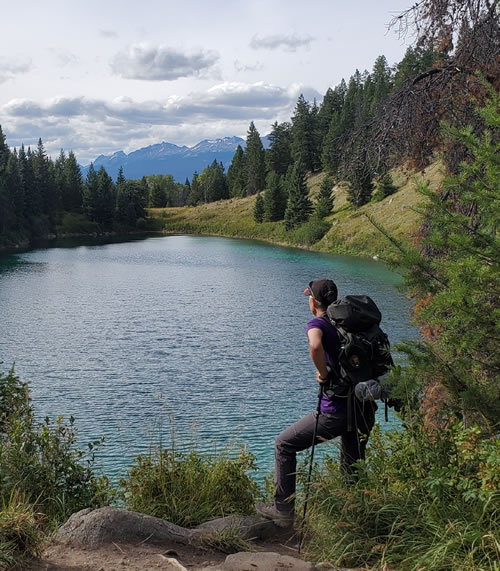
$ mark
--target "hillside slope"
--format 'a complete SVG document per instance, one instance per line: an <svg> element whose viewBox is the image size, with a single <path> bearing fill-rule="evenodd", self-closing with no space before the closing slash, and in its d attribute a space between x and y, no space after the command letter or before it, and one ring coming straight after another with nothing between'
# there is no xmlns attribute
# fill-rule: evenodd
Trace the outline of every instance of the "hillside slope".
<svg viewBox="0 0 500 571"><path fill-rule="evenodd" d="M194 207L180 207L150 210L150 214L155 220L157 229L169 233L183 233L204 234L257 239L279 244L309 248L313 250L370 257L384 257L390 254L392 247L386 237L372 225L364 214L371 216L397 238L406 243L411 242L416 235L421 222L421 216L413 209L423 202L423 197L417 190L417 185L423 181L428 181L434 187L438 185L442 177L440 173L441 168L439 163L434 163L422 172L416 173L399 169L392 172L393 181L398 188L396 193L379 202L368 204L356 211L349 205L345 188L341 184L334 187L335 204L333 214L326 219L332 226L320 240L315 239L314 233L307 232L304 228L286 232L283 222L272 222L256 223L253 218L253 211L255 196L228 200L205 204ZM312 175L307 181L313 201L324 174Z"/></svg>

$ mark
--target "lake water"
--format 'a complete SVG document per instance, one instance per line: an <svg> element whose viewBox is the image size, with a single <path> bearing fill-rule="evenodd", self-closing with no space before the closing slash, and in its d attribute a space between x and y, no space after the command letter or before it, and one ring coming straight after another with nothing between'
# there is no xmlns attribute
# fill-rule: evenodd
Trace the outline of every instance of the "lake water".
<svg viewBox="0 0 500 571"><path fill-rule="evenodd" d="M311 317L303 290L311 279L330 276L338 284L339 294L368 294L378 303L383 315L383 327L393 343L417 335L409 323L411 303L395 286L401 278L376 261L314 253L244 240L191 236L169 236L115 243L39 249L24 253L0 256L0 359L3 373L14 363L18 376L30 383L35 411L39 417L75 416L81 445L103 435L106 442L98 457L100 467L114 478L125 473L135 457L160 441L169 447L173 426L179 447L195 439L203 450L216 451L231 443L245 443L256 456L260 476L272 469L274 437L287 425L316 407L317 391L304 326ZM381 409L378 420L386 426Z"/></svg>

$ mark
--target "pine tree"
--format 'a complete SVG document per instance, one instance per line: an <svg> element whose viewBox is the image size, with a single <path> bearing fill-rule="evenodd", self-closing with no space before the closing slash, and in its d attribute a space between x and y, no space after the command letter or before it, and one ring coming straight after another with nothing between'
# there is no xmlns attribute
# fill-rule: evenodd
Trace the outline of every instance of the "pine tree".
<svg viewBox="0 0 500 571"><path fill-rule="evenodd" d="M247 133L245 154L246 158L247 180L246 194L251 195L261 191L265 188L265 179L266 175L265 162L265 155L264 150L260 136L252 120Z"/></svg>
<svg viewBox="0 0 500 571"><path fill-rule="evenodd" d="M87 173L86 182L84 188L83 200L84 210L87 217L92 221L96 221L96 215L98 191L98 185L97 174L93 165L91 162Z"/></svg>
<svg viewBox="0 0 500 571"><path fill-rule="evenodd" d="M190 193L188 197L188 204L193 206L199 204L203 201L203 193L201 185L199 179L199 175L197 171L195 171L192 178L191 185L191 189Z"/></svg>
<svg viewBox="0 0 500 571"><path fill-rule="evenodd" d="M73 151L70 151L65 163L65 179L63 199L63 204L66 211L73 212L81 212L83 208L83 180L79 166L75 155Z"/></svg>
<svg viewBox="0 0 500 571"><path fill-rule="evenodd" d="M246 191L248 178L245 153L240 145L238 145L232 160L231 164L228 169L227 176L226 176L229 194L230 197L242 197L246 195Z"/></svg>
<svg viewBox="0 0 500 571"><path fill-rule="evenodd" d="M427 232L420 250L400 247L403 253L399 264L406 269L407 286L417 301L416 320L426 334L424 341L405 344L410 361L404 380L407 387L412 385L418 395L439 382L447 390L447 408L471 425L476 421L496 436L500 427L500 393L498 389L498 374L500 370L498 293L500 289L500 236L497 229L500 216L500 95L492 90L489 99L479 112L487 127L482 134L476 136L471 128L449 130L448 136L466 146L469 152L469 161L463 162L457 175L447 177L439 193L425 186L420 189L428 199L425 214Z"/></svg>
<svg viewBox="0 0 500 571"><path fill-rule="evenodd" d="M308 195L308 188L306 182L306 171L304 166L301 162L297 162L290 168L286 178L286 185L288 192L288 197L286 209L284 217L286 231L289 230L305 222L309 217L312 210L312 205Z"/></svg>
<svg viewBox="0 0 500 571"><path fill-rule="evenodd" d="M366 162L366 161L361 160L355 163L346 177L349 184L348 183L347 193L349 202L356 208L358 208L370 201L373 189L372 174Z"/></svg>
<svg viewBox="0 0 500 571"><path fill-rule="evenodd" d="M391 92L393 84L392 73L385 56L381 55L375 61L372 72L373 86L373 96L371 97L370 114L373 115L379 105L383 103L388 97Z"/></svg>
<svg viewBox="0 0 500 571"><path fill-rule="evenodd" d="M323 218L330 215L333 209L334 199L332 194L333 182L333 178L327 175L323 179L321 183L315 207L315 212L319 218Z"/></svg>
<svg viewBox="0 0 500 571"><path fill-rule="evenodd" d="M292 155L291 148L292 138L291 123L287 122L280 123L276 122L272 125L272 130L269 135L270 145L266 156L268 168L281 176L285 176L292 161Z"/></svg>
<svg viewBox="0 0 500 571"><path fill-rule="evenodd" d="M21 147L19 154L19 169L23 185L23 191L25 202L25 216L32 228L35 220L42 212L42 201L39 188L36 182L33 167L33 155L30 148L25 152L23 144Z"/></svg>
<svg viewBox="0 0 500 571"><path fill-rule="evenodd" d="M104 228L110 228L114 217L115 205L116 202L114 184L112 178L107 173L104 167L102 165L97 174L97 199L94 213L95 221Z"/></svg>
<svg viewBox="0 0 500 571"><path fill-rule="evenodd" d="M317 148L316 125L316 115L312 113L310 104L305 99L302 93L298 99L292 119L292 155L294 162L302 162L304 168L308 171L314 172L317 166L317 158L319 151Z"/></svg>
<svg viewBox="0 0 500 571"><path fill-rule="evenodd" d="M283 188L282 179L275 171L271 171L267 178L267 187L264 196L264 220L273 222L283 219L286 207L287 197Z"/></svg>
<svg viewBox="0 0 500 571"><path fill-rule="evenodd" d="M42 207L43 213L47 215L50 224L53 225L56 211L59 205L56 186L51 171L50 162L46 154L41 137L38 142L36 153L33 154L33 167L35 178L35 182L41 197Z"/></svg>
<svg viewBox="0 0 500 571"><path fill-rule="evenodd" d="M264 200L262 196L262 193L259 192L256 197L253 213L254 221L258 223L262 223L264 219Z"/></svg>

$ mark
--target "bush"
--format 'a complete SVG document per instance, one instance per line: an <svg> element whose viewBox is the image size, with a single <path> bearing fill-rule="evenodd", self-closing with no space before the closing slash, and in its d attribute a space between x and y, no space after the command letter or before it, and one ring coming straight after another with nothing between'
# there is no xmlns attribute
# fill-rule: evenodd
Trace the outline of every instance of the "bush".
<svg viewBox="0 0 500 571"><path fill-rule="evenodd" d="M47 418L41 423L35 420L30 400L28 386L19 380L12 369L6 376L0 373L0 500L5 501L15 493L33 505L39 513L43 514L50 525L56 525L66 520L72 513L87 507L99 507L108 503L111 495L111 487L106 477L97 477L93 471L94 454L100 442L89 442L87 451L76 448L76 434L73 417L66 424L61 416L53 423Z"/></svg>
<svg viewBox="0 0 500 571"><path fill-rule="evenodd" d="M185 527L193 527L208 520L234 513L245 514L252 513L258 491L257 483L246 473L254 468L254 458L242 447L238 456L232 459L227 453L212 457L193 450L185 453L174 450L158 450L152 455L140 455L129 472L128 477L121 480L121 495L128 509L159 517Z"/></svg>
<svg viewBox="0 0 500 571"><path fill-rule="evenodd" d="M16 564L19 566L23 558L38 555L43 538L39 525L39 515L35 513L34 507L25 501L19 493L13 492L9 498L3 500L0 506L0 569L6 569Z"/></svg>
<svg viewBox="0 0 500 571"><path fill-rule="evenodd" d="M395 193L399 189L394 185L392 177L390 174L386 174L381 180L378 185L376 190L372 196L372 202L378 202L391 195Z"/></svg>
<svg viewBox="0 0 500 571"><path fill-rule="evenodd" d="M319 241L327 233L331 226L331 224L316 215L312 215L309 220L300 226L289 232L289 238L294 244L301 245L305 245L309 246Z"/></svg>
<svg viewBox="0 0 500 571"><path fill-rule="evenodd" d="M478 427L465 428L462 422L455 420L445 429L430 435L423 427L422 417L416 416L406 424L406 430L383 433L377 427L373 432L366 463L360 463L359 480L354 487L343 487L337 463L332 460L326 463L321 476L313 489L307 525L310 542L308 548L316 556L342 566L378 565L408 569L457 569L464 570L495 569L500 553L500 534L499 486L500 448L498 440L481 438Z"/></svg>

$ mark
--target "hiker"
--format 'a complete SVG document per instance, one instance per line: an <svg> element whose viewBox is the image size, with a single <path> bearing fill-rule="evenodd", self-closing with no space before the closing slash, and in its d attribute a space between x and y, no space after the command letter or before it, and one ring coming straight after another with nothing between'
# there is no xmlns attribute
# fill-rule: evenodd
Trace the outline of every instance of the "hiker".
<svg viewBox="0 0 500 571"><path fill-rule="evenodd" d="M341 442L340 465L343 473L348 477L353 473L353 464L364 457L368 436L375 422L375 412L377 407L374 401L362 402L355 398L335 397L328 398L322 389L333 374L339 377L340 369L338 357L340 350L340 341L336 327L324 316L329 305L337 299L337 286L332 280L324 278L310 282L304 293L309 299L309 307L314 317L307 324L306 328L311 358L316 370L316 379L320 386L321 394L318 412L310 413L283 431L275 440L275 495L273 504L257 503L256 508L257 513L274 521L277 526L286 527L293 524L295 513L294 507L296 483L296 454L312 446L313 435L317 424L315 444L340 436ZM348 402L351 402L351 415L348 414Z"/></svg>

